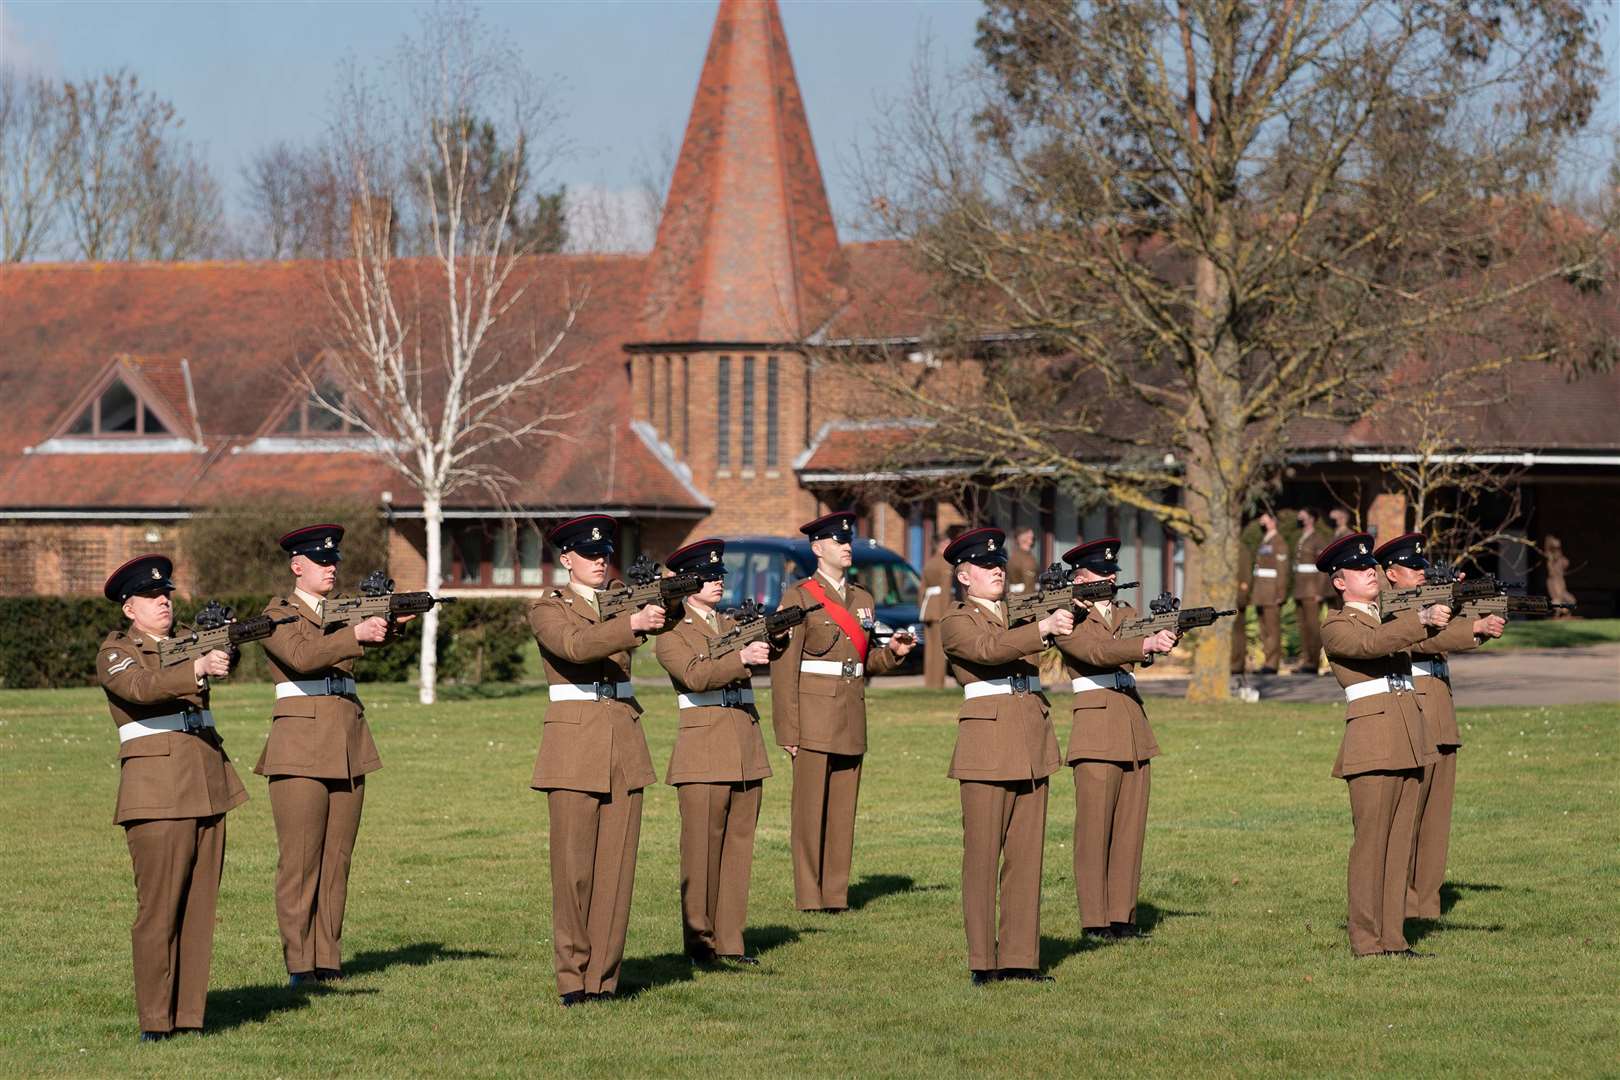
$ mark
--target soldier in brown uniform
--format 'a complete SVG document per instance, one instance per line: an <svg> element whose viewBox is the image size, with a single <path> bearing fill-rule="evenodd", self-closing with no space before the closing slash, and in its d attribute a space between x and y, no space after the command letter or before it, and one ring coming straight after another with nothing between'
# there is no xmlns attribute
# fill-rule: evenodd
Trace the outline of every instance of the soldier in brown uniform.
<svg viewBox="0 0 1620 1080"><path fill-rule="evenodd" d="M964 833L962 891L971 983L980 985L1000 979L1051 980L1039 972L1039 904L1049 778L1060 766L1059 750L1039 679L1039 653L1054 637L1060 640L1074 628L1073 612L1065 608L1042 619L1008 629L1005 603L1005 536L999 528L981 528L962 533L946 552L968 597L953 607L939 625L946 652L965 697L958 716L958 734L948 776L959 781Z"/></svg>
<svg viewBox="0 0 1620 1080"><path fill-rule="evenodd" d="M1263 534L1256 550L1248 600L1257 610L1263 654L1262 665L1257 674L1277 674L1281 663L1281 608L1288 595L1290 565L1286 545L1278 530L1277 520L1271 512L1264 512L1259 518Z"/></svg>
<svg viewBox="0 0 1620 1080"><path fill-rule="evenodd" d="M1074 695L1067 761L1074 769L1076 807L1073 860L1082 931L1102 936L1137 937L1135 910L1140 878L1151 777L1151 761L1159 752L1130 668L1146 658L1171 651L1179 637L1172 629L1149 636L1120 637L1120 628L1134 615L1131 605L1116 601L1082 605L1087 613L1070 634L1056 639ZM1119 539L1107 536L1075 547L1063 554L1077 584L1117 579Z"/></svg>
<svg viewBox="0 0 1620 1080"><path fill-rule="evenodd" d="M924 685L935 689L944 687L946 672L945 656L937 634L938 623L954 600L954 587L951 568L943 556L943 551L961 530L953 526L951 530L937 538L933 556L926 561L922 573L923 594L920 602L919 619L924 629Z"/></svg>
<svg viewBox="0 0 1620 1080"><path fill-rule="evenodd" d="M1014 531L1014 543L1009 552L1006 574L1008 595L1020 595L1035 588L1040 570L1037 557L1034 552L1035 534L1031 527L1023 526Z"/></svg>
<svg viewBox="0 0 1620 1080"><path fill-rule="evenodd" d="M793 631L787 647L771 666L773 725L776 740L792 757L791 836L797 909L838 913L847 909L858 791L866 744L865 684L869 676L893 671L912 647L909 638L897 634L886 647L869 648L876 604L871 593L845 576L851 564L855 514L846 511L827 514L799 528L809 539L819 564L813 576L783 591L780 607L823 605Z"/></svg>
<svg viewBox="0 0 1620 1080"><path fill-rule="evenodd" d="M685 614L657 639L655 652L678 694L679 728L664 782L677 787L681 824L681 903L684 951L695 962L727 961L757 965L757 958L745 955L743 940L755 836L764 778L771 776L749 669L765 665L786 646L786 633L777 642L755 641L718 659L709 659L709 642L736 627L736 619L713 608L724 594L723 540L707 538L671 554L665 564L673 572L693 572L704 578L704 589L684 601Z"/></svg>
<svg viewBox="0 0 1620 1080"><path fill-rule="evenodd" d="M142 555L117 568L104 583L104 596L120 606L131 627L107 635L97 657L97 670L119 738L120 779L114 821L125 829L135 877L137 908L131 932L135 993L142 1041L157 1041L179 1031L203 1029L219 885L225 852L226 812L248 800L245 790L224 751L209 708L209 678L228 675L233 657L216 649L192 662L160 667L157 645L171 634L172 562L162 555Z"/></svg>
<svg viewBox="0 0 1620 1080"><path fill-rule="evenodd" d="M1246 613L1253 581L1253 557L1246 545L1240 543L1241 550L1237 572L1237 592L1235 606L1236 610L1231 629L1230 674L1239 675L1245 673L1247 664L1247 648Z"/></svg>
<svg viewBox="0 0 1620 1080"><path fill-rule="evenodd" d="M349 874L365 795L365 776L382 767L353 678L354 664L365 649L388 640L389 622L377 616L351 627L323 622L324 599L334 587L343 527L318 523L281 536L279 544L288 554L295 585L290 595L270 601L264 612L276 618L297 616L263 641L276 693L271 732L253 772L266 776L279 847L275 892L277 916L290 985L341 978L342 934Z"/></svg>
<svg viewBox="0 0 1620 1080"><path fill-rule="evenodd" d="M1414 692L1408 651L1436 637L1450 623L1450 612L1443 605L1405 612L1384 623L1378 608L1381 574L1367 533L1350 533L1327 546L1316 563L1343 597L1343 608L1325 618L1322 629L1327 656L1347 699L1346 728L1331 775L1347 780L1354 832L1348 867L1348 937L1355 956L1390 954L1415 957L1404 936L1403 924L1423 768L1435 759L1418 697Z"/></svg>
<svg viewBox="0 0 1620 1080"><path fill-rule="evenodd" d="M612 517L590 514L555 526L547 535L570 579L564 588L551 590L532 604L527 614L545 666L549 698L531 788L548 793L554 956L557 984L563 1006L611 996L616 990L625 944L637 856L643 789L657 780L639 718L643 711L631 687L631 651L665 626L664 608L652 604L624 617L601 619L595 592L606 585L608 556L613 554L617 532Z"/></svg>
<svg viewBox="0 0 1620 1080"><path fill-rule="evenodd" d="M1318 672L1321 655L1320 621L1322 604L1331 588L1314 563L1329 540L1317 528L1317 516L1314 509L1306 507L1296 511L1300 534L1295 546L1293 594L1301 644L1299 658L1295 673L1315 676Z"/></svg>
<svg viewBox="0 0 1620 1080"><path fill-rule="evenodd" d="M1490 639L1499 638L1505 629L1505 619L1494 615L1471 619L1464 613L1437 635L1412 649L1413 682L1420 702L1435 763L1425 766L1418 794L1417 833L1408 881L1406 912L1407 918L1440 918L1440 888L1444 880L1456 781L1457 750L1462 746L1452 698L1447 653L1473 649ZM1424 584L1428 561L1422 534L1407 532L1373 551L1393 589L1413 589Z"/></svg>

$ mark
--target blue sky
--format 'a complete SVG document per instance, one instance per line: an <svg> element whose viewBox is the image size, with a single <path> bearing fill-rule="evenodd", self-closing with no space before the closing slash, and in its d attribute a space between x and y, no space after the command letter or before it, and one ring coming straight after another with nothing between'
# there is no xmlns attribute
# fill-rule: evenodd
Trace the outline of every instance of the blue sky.
<svg viewBox="0 0 1620 1080"><path fill-rule="evenodd" d="M0 0L0 49L10 62L70 78L127 64L152 89L175 103L191 139L203 146L217 174L234 193L240 168L257 149L279 138L301 143L321 133L337 69L351 55L366 64L383 59L417 20L416 3L283 0L238 3L63 0ZM679 143L715 13L715 0L559 2L484 4L481 12L542 72L560 78L569 139L578 149L551 177L575 189L605 192L606 206L637 185L637 159L656 161L664 146ZM854 143L872 128L882 101L903 93L920 42L929 39L937 66L968 60L980 5L972 0L782 0L783 19L835 212L844 228L858 207L848 172ZM1620 72L1614 73L1604 103L1611 124L1620 116ZM1608 54L1620 58L1619 6L1608 16Z"/></svg>

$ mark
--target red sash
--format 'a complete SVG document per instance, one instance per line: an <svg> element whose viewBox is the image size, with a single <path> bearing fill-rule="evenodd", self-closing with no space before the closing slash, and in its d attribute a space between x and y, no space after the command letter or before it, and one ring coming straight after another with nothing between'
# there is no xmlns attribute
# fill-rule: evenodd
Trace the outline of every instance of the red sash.
<svg viewBox="0 0 1620 1080"><path fill-rule="evenodd" d="M866 661L869 645L868 638L858 619L846 608L830 599L818 582L813 577L805 582L802 587L815 600L823 605L823 611L851 641L862 663Z"/></svg>

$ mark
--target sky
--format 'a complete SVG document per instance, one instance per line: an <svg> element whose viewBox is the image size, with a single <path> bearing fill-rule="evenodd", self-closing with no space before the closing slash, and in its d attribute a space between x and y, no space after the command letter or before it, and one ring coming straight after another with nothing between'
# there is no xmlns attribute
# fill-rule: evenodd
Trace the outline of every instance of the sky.
<svg viewBox="0 0 1620 1080"><path fill-rule="evenodd" d="M171 101L232 198L240 191L240 170L256 151L279 139L305 144L322 134L338 72L351 57L368 66L386 59L417 22L419 3L331 0L264 0L234 3L76 0L0 0L0 61L68 79L128 65L147 87ZM558 80L567 139L576 149L544 179L567 184L580 206L600 207L611 224L609 246L645 247L652 238L633 221L639 176L680 143L712 25L716 0L556 1L485 3L480 11L541 74ZM947 71L970 59L979 4L973 0L781 0L783 20L835 216L846 238L851 238L860 211L853 169L855 146L877 123L884 103L903 95L924 41L933 67ZM1605 40L1612 69L1601 115L1620 122L1620 0L1598 0L1607 6Z"/></svg>

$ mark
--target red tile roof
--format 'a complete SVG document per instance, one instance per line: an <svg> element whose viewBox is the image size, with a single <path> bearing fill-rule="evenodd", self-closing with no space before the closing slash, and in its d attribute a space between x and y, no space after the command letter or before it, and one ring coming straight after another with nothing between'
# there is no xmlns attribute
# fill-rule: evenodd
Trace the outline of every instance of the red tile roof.
<svg viewBox="0 0 1620 1080"><path fill-rule="evenodd" d="M846 297L847 266L839 245L776 0L722 0L649 266L635 339L642 342L780 342L800 340L817 330Z"/></svg>

